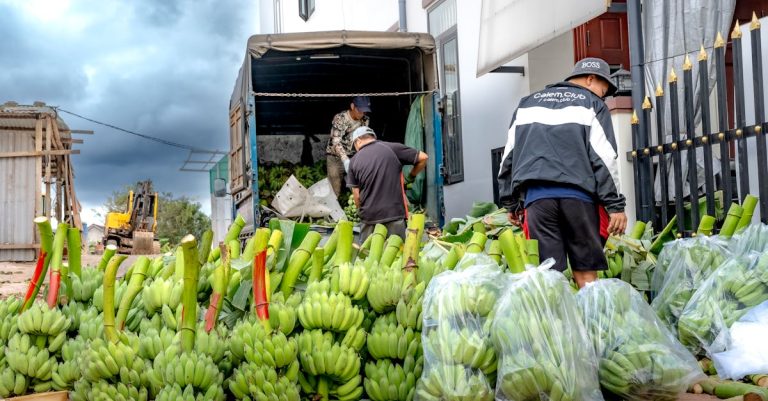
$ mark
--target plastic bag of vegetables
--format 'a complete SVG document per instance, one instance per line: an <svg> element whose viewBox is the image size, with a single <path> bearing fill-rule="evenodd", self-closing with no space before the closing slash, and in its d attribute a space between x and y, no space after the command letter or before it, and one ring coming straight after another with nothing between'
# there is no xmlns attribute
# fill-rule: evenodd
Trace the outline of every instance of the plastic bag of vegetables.
<svg viewBox="0 0 768 401"><path fill-rule="evenodd" d="M751 309L768 299L768 253L751 252L750 254L732 257L720 267L705 281L691 298L681 315L678 325L679 337L682 343L694 352L699 352L703 349L709 354L725 350L731 341L729 329L731 325L743 316Z"/></svg>
<svg viewBox="0 0 768 401"><path fill-rule="evenodd" d="M509 276L509 283L494 310L491 331L491 337L499 355L496 389L496 401L558 401L603 400L598 380L598 361L573 295L565 278L560 272L549 270L553 263L549 259L542 266Z"/></svg>
<svg viewBox="0 0 768 401"><path fill-rule="evenodd" d="M743 255L752 252L763 252L768 251L768 225L758 223L749 226L733 237L731 248L732 252L737 255Z"/></svg>
<svg viewBox="0 0 768 401"><path fill-rule="evenodd" d="M653 309L670 330L676 332L679 317L694 293L707 278L726 260L731 256L728 250L728 241L718 237L699 236L680 240L664 248L659 258L660 263L669 257L669 266L664 274L660 269L655 274L663 274L663 279L654 277L654 282L663 282L651 304Z"/></svg>
<svg viewBox="0 0 768 401"><path fill-rule="evenodd" d="M616 279L605 279L588 285L577 294L576 298L583 315L586 327L599 360L599 379L603 388L628 401L674 401L694 383L706 378L693 355L683 346L658 318L640 294L631 285Z"/></svg>
<svg viewBox="0 0 768 401"><path fill-rule="evenodd" d="M492 259L480 254L467 254L459 264L466 267L446 271L434 277L430 282L425 293L423 304L422 342L424 351L424 369L415 394L415 400L466 400L491 401L494 397L493 389L497 364L496 354L490 339L489 317L504 285L500 268Z"/></svg>

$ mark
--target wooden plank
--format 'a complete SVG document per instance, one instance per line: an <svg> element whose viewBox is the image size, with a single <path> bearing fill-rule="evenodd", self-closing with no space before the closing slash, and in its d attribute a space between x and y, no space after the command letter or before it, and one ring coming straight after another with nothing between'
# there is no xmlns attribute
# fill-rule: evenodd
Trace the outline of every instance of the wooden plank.
<svg viewBox="0 0 768 401"><path fill-rule="evenodd" d="M46 163L45 183L46 187L45 196L45 200L43 207L44 215L50 218L51 200L51 156L45 157ZM49 152L51 151L51 137L53 133L52 128L52 120L50 116L46 116L46 126L45 137L46 145L45 150Z"/></svg>
<svg viewBox="0 0 768 401"><path fill-rule="evenodd" d="M36 249L40 248L40 244L0 244L0 250L6 250L25 249Z"/></svg>
<svg viewBox="0 0 768 401"><path fill-rule="evenodd" d="M73 150L62 150L40 151L12 152L0 153L0 158L7 158L28 157L51 156L58 156L74 154L80 154L80 149L75 149Z"/></svg>
<svg viewBox="0 0 768 401"><path fill-rule="evenodd" d="M42 212L41 184L40 181L42 177L42 158L37 158L35 162L35 216L40 216ZM43 120L37 118L35 130L35 151L39 152L42 151L42 136ZM36 237L39 241L37 230L36 231Z"/></svg>
<svg viewBox="0 0 768 401"><path fill-rule="evenodd" d="M62 138L62 143L79 144L83 144L85 140L81 139L67 138Z"/></svg>
<svg viewBox="0 0 768 401"><path fill-rule="evenodd" d="M73 222L75 227L82 231L82 222L80 218L80 206L76 196L74 185L73 172L72 166L70 162L67 169L68 175L68 188L70 195L70 201L72 205L72 212Z"/></svg>
<svg viewBox="0 0 768 401"><path fill-rule="evenodd" d="M90 130L70 130L69 132L73 134L94 135L94 131Z"/></svg>

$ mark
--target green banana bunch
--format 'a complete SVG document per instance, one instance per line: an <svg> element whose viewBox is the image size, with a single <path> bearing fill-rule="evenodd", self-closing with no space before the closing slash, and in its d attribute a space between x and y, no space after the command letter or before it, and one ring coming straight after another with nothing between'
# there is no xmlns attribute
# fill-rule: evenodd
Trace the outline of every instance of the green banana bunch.
<svg viewBox="0 0 768 401"><path fill-rule="evenodd" d="M15 372L14 370L9 367L5 359L0 362L0 397L6 398L7 397L22 395L26 392L29 384L29 380L24 374Z"/></svg>
<svg viewBox="0 0 768 401"><path fill-rule="evenodd" d="M18 315L12 314L5 317L0 320L0 349L5 346L9 338L18 332Z"/></svg>
<svg viewBox="0 0 768 401"><path fill-rule="evenodd" d="M423 363L421 356L416 361L412 356L408 356L401 365L392 362L386 359L367 363L365 367L365 375L364 384L365 390L369 398L374 401L412 401L414 397L417 381L421 375Z"/></svg>
<svg viewBox="0 0 768 401"><path fill-rule="evenodd" d="M300 351L298 355L303 371L310 375L317 376L322 375L337 383L347 382L360 373L361 360L356 351L348 346L336 343L332 333L319 330L305 330L297 336L297 341Z"/></svg>
<svg viewBox="0 0 768 401"><path fill-rule="evenodd" d="M435 300L428 303L433 307L429 312L430 316L445 318L452 316L460 316L468 314L482 318L489 315L495 305L499 295L499 291L498 284L493 282L482 283L470 282L460 279L458 276L450 280L441 280L445 285L441 286L439 292L434 293Z"/></svg>
<svg viewBox="0 0 768 401"><path fill-rule="evenodd" d="M158 379L162 387L155 399L159 399L164 390L169 391L169 387L177 386L181 388L191 387L197 395L205 395L212 394L215 400L223 400L223 393L222 384L224 380L223 374L219 370L216 364L209 356L196 351L186 352L180 352L178 345L173 345L156 356L153 368L155 375L154 381Z"/></svg>
<svg viewBox="0 0 768 401"><path fill-rule="evenodd" d="M377 319L367 340L367 348L370 356L376 359L388 358L402 360L407 356L416 356L421 353L421 336L419 332L415 331L411 328L405 328L392 322L391 314Z"/></svg>
<svg viewBox="0 0 768 401"><path fill-rule="evenodd" d="M403 296L399 301L395 309L398 324L404 327L411 328L415 330L421 330L422 326L422 308L424 293L426 286L426 282L421 282L414 287L406 291Z"/></svg>
<svg viewBox="0 0 768 401"><path fill-rule="evenodd" d="M178 331L180 328L182 317L183 305L179 304L175 309L171 309L168 305L163 305L161 309L161 316L163 323L166 327L175 331Z"/></svg>
<svg viewBox="0 0 768 401"><path fill-rule="evenodd" d="M673 401L678 399L681 393L685 392L691 373L690 367L683 364L670 353L668 348L651 344L621 346L615 351L610 352L600 360L599 376L601 385L606 389L619 396L633 400L666 400Z"/></svg>
<svg viewBox="0 0 768 401"><path fill-rule="evenodd" d="M86 340L81 337L77 337L68 341L62 346L61 353L62 361L56 367L52 373L53 388L57 390L65 390L72 389L75 382L82 376L81 361L81 356L87 347Z"/></svg>
<svg viewBox="0 0 768 401"><path fill-rule="evenodd" d="M270 334L266 332L261 322L254 318L239 322L232 331L229 341L230 353L233 365L237 365L244 361L258 365L265 365L269 367L281 368L290 364L296 359L298 348L296 340L285 336L281 331Z"/></svg>
<svg viewBox="0 0 768 401"><path fill-rule="evenodd" d="M273 400L296 401L300 401L299 388L296 382L298 373L298 364L294 363L293 381L285 375L279 375L275 369L267 366L246 362L236 368L228 381L228 388L237 400Z"/></svg>
<svg viewBox="0 0 768 401"><path fill-rule="evenodd" d="M601 398L597 374L598 362L591 342L587 343L587 333L575 300L563 275L556 271L531 270L520 274L510 276L510 283L498 303L491 326L491 338L499 358L497 389L508 399L521 400L538 399L545 396L550 400L581 400Z"/></svg>
<svg viewBox="0 0 768 401"><path fill-rule="evenodd" d="M147 360L154 360L157 355L171 345L176 337L176 332L165 327L160 330L153 328L149 328L141 333L139 336L139 344L138 355Z"/></svg>
<svg viewBox="0 0 768 401"><path fill-rule="evenodd" d="M80 315L80 323L78 331L79 336L81 336L86 340L95 340L103 337L103 329L104 325L103 320L103 314L98 311L95 307L90 307L82 312Z"/></svg>
<svg viewBox="0 0 768 401"><path fill-rule="evenodd" d="M173 278L164 279L160 278L155 278L151 283L143 289L143 302L146 313L150 317L159 312L166 305L172 310L176 310L181 301L182 290L183 288L182 282Z"/></svg>
<svg viewBox="0 0 768 401"><path fill-rule="evenodd" d="M206 393L201 393L195 392L194 388L190 385L186 386L183 390L178 384L174 384L171 386L166 386L160 391L154 401L176 401L180 400L189 401L207 401L224 400L225 396L223 390L220 386L211 386Z"/></svg>
<svg viewBox="0 0 768 401"><path fill-rule="evenodd" d="M304 329L321 329L339 332L343 332L348 330L353 327L358 326L363 322L364 316L363 310L352 304L352 300L346 295L339 293L330 293L324 289L329 287L329 282L326 280L310 284L302 302L297 309L299 320Z"/></svg>
<svg viewBox="0 0 768 401"><path fill-rule="evenodd" d="M446 364L456 364L468 366L474 369L478 369L487 375L494 373L497 368L496 354L487 332L473 330L465 327L458 331L453 329L447 324L441 324L435 329L425 332L425 347L431 354L435 355Z"/></svg>
<svg viewBox="0 0 768 401"><path fill-rule="evenodd" d="M286 301L282 292L279 291L273 294L268 307L269 313L269 319L270 325L273 329L281 331L284 335L290 335L293 331L296 325L297 315L297 308L301 302L301 293L295 291Z"/></svg>
<svg viewBox="0 0 768 401"><path fill-rule="evenodd" d="M87 351L83 356L83 376L91 382L116 380L120 374L123 367L139 372L144 370L144 363L142 358L138 356L136 351L139 346L139 339L135 335L127 334L124 332L120 332L119 341L114 343L99 338L91 341Z"/></svg>
<svg viewBox="0 0 768 401"><path fill-rule="evenodd" d="M163 328L168 328L164 324L162 317L158 314L154 314L151 318L145 317L139 324L138 332L143 334L150 330L154 330L158 332L162 331ZM170 331L175 331L174 329Z"/></svg>
<svg viewBox="0 0 768 401"><path fill-rule="evenodd" d="M44 393L49 391L53 388L53 384L51 380L41 381L36 379L32 379L29 384L28 391L31 393Z"/></svg>
<svg viewBox="0 0 768 401"><path fill-rule="evenodd" d="M680 341L695 353L704 348L710 352L717 352L725 349L721 333L727 333L729 327L755 306L768 299L768 253L760 254L754 252L748 255L733 257L721 266L703 282L688 303L679 318L678 329Z"/></svg>
<svg viewBox="0 0 768 401"><path fill-rule="evenodd" d="M8 316L16 315L22 303L21 299L15 296L9 296L9 297L0 301L0 319L5 320Z"/></svg>
<svg viewBox="0 0 768 401"><path fill-rule="evenodd" d="M86 400L95 400L133 401L147 401L149 397L147 390L143 388L138 388L130 384L121 383L113 384L100 380L99 381L92 383L85 395Z"/></svg>
<svg viewBox="0 0 768 401"><path fill-rule="evenodd" d="M599 278L620 278L623 268L623 260L622 251L618 249L606 255L608 265L608 269L603 271L598 271Z"/></svg>
<svg viewBox="0 0 768 401"><path fill-rule="evenodd" d="M76 335L77 330L80 325L80 317L83 312L89 307L84 304L79 302L72 301L61 307L61 312L69 319L71 323L68 330Z"/></svg>
<svg viewBox="0 0 768 401"><path fill-rule="evenodd" d="M349 296L354 300L359 300L365 298L370 282L366 267L361 262L354 265L347 263L343 263L333 270L331 277L331 288L332 292L340 292Z"/></svg>
<svg viewBox="0 0 768 401"><path fill-rule="evenodd" d="M69 275L72 287L73 300L84 303L90 303L92 300L96 291L103 283L103 278L104 272L96 268L82 268L80 277L74 274ZM66 286L65 282L61 283Z"/></svg>
<svg viewBox="0 0 768 401"><path fill-rule="evenodd" d="M29 309L20 314L17 322L20 333L29 334L40 336L47 336L54 337L66 332L71 323L70 319L58 309L50 309L47 304L41 301L37 301L31 305Z"/></svg>
<svg viewBox="0 0 768 401"><path fill-rule="evenodd" d="M9 367L16 373L22 374L31 379L38 379L42 381L47 381L51 379L51 376L56 364L56 360L45 346L47 337L39 337L35 338L28 334L16 333L8 342L5 352L6 361Z"/></svg>
<svg viewBox="0 0 768 401"><path fill-rule="evenodd" d="M421 401L493 401L494 393L486 378L481 372L469 370L460 365L445 365L439 363L425 371L416 385L415 399Z"/></svg>
<svg viewBox="0 0 768 401"><path fill-rule="evenodd" d="M205 324L201 321L197 326L195 337L195 350L200 353L211 357L214 363L219 364L224 358L228 347L226 344L228 337L228 333L226 327L223 325L216 326L210 333L205 330Z"/></svg>
<svg viewBox="0 0 768 401"><path fill-rule="evenodd" d="M340 343L354 349L358 354L360 351L366 344L367 333L365 331L362 327L353 327L341 336L341 332L337 335L337 339L340 339Z"/></svg>
<svg viewBox="0 0 768 401"><path fill-rule="evenodd" d="M92 304L99 312L103 312L103 285L100 285L94 292L92 300ZM127 282L124 280L116 283L115 286L114 300L115 305L119 305L123 295L127 289Z"/></svg>
<svg viewBox="0 0 768 401"><path fill-rule="evenodd" d="M353 401L360 400L363 393L363 388L361 385L363 379L361 375L356 375L351 379L345 382L336 383L334 382L328 383L324 377L318 376L305 375L300 373L298 376L298 381L305 399L310 394L309 399L316 399L324 397L320 393L320 381L325 379L328 386L328 399L332 399L340 401Z"/></svg>
<svg viewBox="0 0 768 401"><path fill-rule="evenodd" d="M384 313L394 309L402 297L404 291L416 285L415 280L415 274L411 272L405 273L396 263L391 266L381 266L372 268L370 276L370 283L367 294L367 298L371 307L378 313Z"/></svg>
<svg viewBox="0 0 768 401"><path fill-rule="evenodd" d="M129 309L127 317L126 317L124 329L134 333L140 331L142 323L146 320L146 313L143 307L140 306L141 302L141 292L134 300L133 306Z"/></svg>

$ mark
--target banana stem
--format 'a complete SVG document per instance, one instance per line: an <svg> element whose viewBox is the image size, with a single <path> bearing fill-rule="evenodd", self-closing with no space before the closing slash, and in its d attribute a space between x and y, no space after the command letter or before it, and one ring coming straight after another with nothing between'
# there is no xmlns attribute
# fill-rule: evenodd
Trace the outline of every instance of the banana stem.
<svg viewBox="0 0 768 401"><path fill-rule="evenodd" d="M228 231L224 238L224 242L228 244L232 240L237 240L242 230L245 225L245 220L242 216L238 214L235 219L230 226Z"/></svg>
<svg viewBox="0 0 768 401"><path fill-rule="evenodd" d="M229 259L230 261L237 258L241 257L240 241L236 239L227 242L226 243L228 247L229 255Z"/></svg>
<svg viewBox="0 0 768 401"><path fill-rule="evenodd" d="M175 270L174 277L177 281L183 279L185 263L184 258L184 254L181 246L176 248L175 255Z"/></svg>
<svg viewBox="0 0 768 401"><path fill-rule="evenodd" d="M497 240L493 240L490 245L489 251L488 254L497 264L501 264L501 260L502 252L500 242Z"/></svg>
<svg viewBox="0 0 768 401"><path fill-rule="evenodd" d="M423 236L425 221L425 214L412 214L409 220L406 235L405 243L403 247L403 264L402 268L407 271L418 270L418 262L422 236Z"/></svg>
<svg viewBox="0 0 768 401"><path fill-rule="evenodd" d="M38 264L36 268L35 275L30 283L30 287L25 298L25 302L20 309L20 313L28 309L32 304L36 298L42 285L50 263L53 245L53 232L48 217L42 216L33 219L38 228L41 244L41 250L39 255Z"/></svg>
<svg viewBox="0 0 768 401"><path fill-rule="evenodd" d="M370 251L367 259L375 262L379 262L382 256L388 232L388 231L385 225L377 224L374 229L373 233L369 237L371 243L370 246Z"/></svg>
<svg viewBox="0 0 768 401"><path fill-rule="evenodd" d="M338 237L338 241L336 250L336 254L333 265L338 266L342 264L351 262L352 258L354 238L353 227L353 223L349 221L340 221L337 225Z"/></svg>
<svg viewBox="0 0 768 401"><path fill-rule="evenodd" d="M113 244L108 244L105 248L101 259L100 260L98 267L99 270L104 271L106 268L111 258L115 255L117 250L117 246Z"/></svg>
<svg viewBox="0 0 768 401"><path fill-rule="evenodd" d="M323 376L321 376L318 380L318 387L317 389L319 397L319 401L328 401L329 399L329 386L328 379Z"/></svg>
<svg viewBox="0 0 768 401"><path fill-rule="evenodd" d="M23 303L21 308L19 308L19 315L28 308L29 308L34 300L38 291L43 280L43 267L45 262L46 256L45 250L41 249L38 258L34 272L27 291L25 295Z"/></svg>
<svg viewBox="0 0 768 401"><path fill-rule="evenodd" d="M74 227L68 229L67 234L67 247L68 255L69 271L79 277L81 277L81 255L82 247L80 230Z"/></svg>
<svg viewBox="0 0 768 401"><path fill-rule="evenodd" d="M324 248L324 262L326 263L330 262L335 255L338 243L338 224L324 245L323 250Z"/></svg>
<svg viewBox="0 0 768 401"><path fill-rule="evenodd" d="M716 219L713 216L705 215L701 217L701 220L697 230L697 235L711 236L713 232Z"/></svg>
<svg viewBox="0 0 768 401"><path fill-rule="evenodd" d="M295 284L304 266L310 258L321 239L321 235L314 231L309 231L302 241L298 249L293 252L289 260L288 266L281 282L280 288L286 300L290 296L294 289Z"/></svg>
<svg viewBox="0 0 768 401"><path fill-rule="evenodd" d="M53 254L51 258L51 276L49 281L48 296L47 300L49 307L53 308L58 305L58 299L61 280L61 272L64 246L67 236L68 225L65 223L60 223L58 224L53 243ZM68 280L64 278L66 284ZM67 286L71 288L71 284Z"/></svg>
<svg viewBox="0 0 768 401"><path fill-rule="evenodd" d="M633 227L632 232L631 230L630 237L631 239L640 240L642 237L646 229L646 223L641 221L637 221Z"/></svg>
<svg viewBox="0 0 768 401"><path fill-rule="evenodd" d="M150 260L145 256L140 256L134 263L132 267L133 273L128 284L125 294L121 298L116 320L116 326L120 331L124 330L125 322L132 303L137 294L142 290L142 286L147 274L150 264Z"/></svg>
<svg viewBox="0 0 768 401"><path fill-rule="evenodd" d="M118 341L118 335L115 324L115 284L117 272L121 263L128 257L125 255L116 255L110 258L105 270L103 281L103 307L104 333L106 340L115 343Z"/></svg>
<svg viewBox="0 0 768 401"><path fill-rule="evenodd" d="M481 232L475 232L471 238L471 239L467 246L466 253L479 253L483 252L485 248L485 244L487 241L487 237L485 233Z"/></svg>
<svg viewBox="0 0 768 401"><path fill-rule="evenodd" d="M742 215L737 225L737 231L747 227L751 224L755 208L757 204L758 198L752 195L747 195L744 200L742 204Z"/></svg>
<svg viewBox="0 0 768 401"><path fill-rule="evenodd" d="M267 246L267 270L272 272L277 263L277 259L279 254L280 248L283 242L283 235L282 231L276 229L272 231Z"/></svg>
<svg viewBox="0 0 768 401"><path fill-rule="evenodd" d="M212 293L209 302L209 306L206 312L205 319L205 331L209 332L214 329L218 318L221 306L227 287L227 283L229 263L229 253L225 244L221 242L218 247L219 251L221 263L215 269L213 273Z"/></svg>
<svg viewBox="0 0 768 401"><path fill-rule="evenodd" d="M319 281L322 275L324 264L324 249L319 247L314 250L312 257L312 269L308 279L308 283Z"/></svg>
<svg viewBox="0 0 768 401"><path fill-rule="evenodd" d="M198 259L197 244L195 237L191 235L187 235L182 239L180 248L183 256L183 285L182 302L183 306L182 313L181 336L181 342L182 350L188 352L194 349L196 317L197 317L197 291L200 267Z"/></svg>
<svg viewBox="0 0 768 401"><path fill-rule="evenodd" d="M743 213L742 207L736 203L732 203L728 211L727 216L724 222L720 232L720 236L724 238L731 238L736 230Z"/></svg>
<svg viewBox="0 0 768 401"><path fill-rule="evenodd" d="M400 252L403 244L402 238L396 235L391 235L387 240L385 249L380 260L380 266L391 266L394 261Z"/></svg>
<svg viewBox="0 0 768 401"><path fill-rule="evenodd" d="M499 237L500 244L508 265L509 269L512 273L522 273L525 269L525 265L519 249L518 249L514 234L511 230L504 230Z"/></svg>
<svg viewBox="0 0 768 401"><path fill-rule="evenodd" d="M210 252L211 254L211 249L213 238L213 231L209 229L205 231L202 235L201 240L199 244L199 251L198 261L201 263L205 263L208 259Z"/></svg>
<svg viewBox="0 0 768 401"><path fill-rule="evenodd" d="M525 241L527 260L529 264L536 266L540 264L539 247L538 240L531 239Z"/></svg>

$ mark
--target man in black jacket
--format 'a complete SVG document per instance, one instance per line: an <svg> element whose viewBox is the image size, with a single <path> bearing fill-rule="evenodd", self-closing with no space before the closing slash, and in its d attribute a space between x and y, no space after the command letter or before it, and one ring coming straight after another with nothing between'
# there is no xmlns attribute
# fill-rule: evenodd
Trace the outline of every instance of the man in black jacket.
<svg viewBox="0 0 768 401"><path fill-rule="evenodd" d="M541 260L551 257L555 259L555 269L563 271L569 262L579 288L597 279L597 271L607 269L600 232L600 210L603 206L608 215L607 233L622 234L626 228L625 197L620 193L616 144L609 111L603 100L605 96L611 95L617 90L611 80L609 67L603 59L587 58L578 62L566 80L523 98L514 114L498 178L502 203L510 212L510 220L515 224L522 225L529 237L538 240Z"/></svg>

